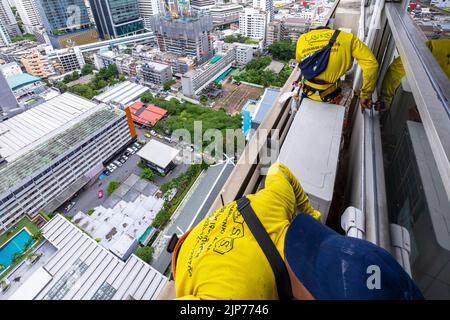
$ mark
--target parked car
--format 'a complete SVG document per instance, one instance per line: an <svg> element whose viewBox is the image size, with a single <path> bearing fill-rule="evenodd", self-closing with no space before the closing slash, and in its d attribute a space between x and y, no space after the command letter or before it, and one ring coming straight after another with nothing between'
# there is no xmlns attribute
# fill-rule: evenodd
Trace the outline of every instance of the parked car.
<svg viewBox="0 0 450 320"><path fill-rule="evenodd" d="M152 136L156 136L158 134L153 130L151 130L150 133Z"/></svg>
<svg viewBox="0 0 450 320"><path fill-rule="evenodd" d="M137 152L139 149L135 146L132 147L132 148L134 152Z"/></svg>
<svg viewBox="0 0 450 320"><path fill-rule="evenodd" d="M118 168L115 164L111 163L110 165L112 169L113 170L109 170L112 172Z"/></svg>
<svg viewBox="0 0 450 320"><path fill-rule="evenodd" d="M167 142L172 143L172 139L169 137L164 137L164 140L169 141Z"/></svg>
<svg viewBox="0 0 450 320"><path fill-rule="evenodd" d="M157 138L162 139L163 139L163 136L159 134L157 134Z"/></svg>
<svg viewBox="0 0 450 320"><path fill-rule="evenodd" d="M139 143L137 142L136 141L133 145L137 147L139 149L143 146Z"/></svg>
<svg viewBox="0 0 450 320"><path fill-rule="evenodd" d="M131 148L127 148L127 151L132 155L137 151L135 150L130 147Z"/></svg>
<svg viewBox="0 0 450 320"><path fill-rule="evenodd" d="M68 204L66 208L66 212L70 211L76 203L77 202L73 201L72 202Z"/></svg>
<svg viewBox="0 0 450 320"><path fill-rule="evenodd" d="M151 138L153 136L151 134L147 133L145 133L144 136L148 138Z"/></svg>
<svg viewBox="0 0 450 320"><path fill-rule="evenodd" d="M118 161L122 164L123 164L127 161L121 157L116 160Z"/></svg>
<svg viewBox="0 0 450 320"><path fill-rule="evenodd" d="M122 166L122 163L120 161L116 160L112 162L117 166L120 167Z"/></svg>
<svg viewBox="0 0 450 320"><path fill-rule="evenodd" d="M129 159L129 157L125 154L123 154L121 158L123 158L125 161Z"/></svg>
<svg viewBox="0 0 450 320"><path fill-rule="evenodd" d="M101 199L103 197L104 191L105 190L101 189L98 191L98 198Z"/></svg>
<svg viewBox="0 0 450 320"><path fill-rule="evenodd" d="M102 173L107 176L108 176L110 175L110 171L107 169L102 172Z"/></svg>

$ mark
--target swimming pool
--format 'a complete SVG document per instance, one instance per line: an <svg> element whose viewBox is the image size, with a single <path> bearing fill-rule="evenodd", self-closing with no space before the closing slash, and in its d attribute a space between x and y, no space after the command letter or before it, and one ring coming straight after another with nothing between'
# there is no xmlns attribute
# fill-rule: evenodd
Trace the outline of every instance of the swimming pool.
<svg viewBox="0 0 450 320"><path fill-rule="evenodd" d="M14 253L22 253L24 250L24 245L28 242L31 237L30 233L25 229L23 229L18 233L1 247L0 248L0 262L4 267L3 271L10 266L12 262ZM32 244L36 241L33 240L31 244Z"/></svg>

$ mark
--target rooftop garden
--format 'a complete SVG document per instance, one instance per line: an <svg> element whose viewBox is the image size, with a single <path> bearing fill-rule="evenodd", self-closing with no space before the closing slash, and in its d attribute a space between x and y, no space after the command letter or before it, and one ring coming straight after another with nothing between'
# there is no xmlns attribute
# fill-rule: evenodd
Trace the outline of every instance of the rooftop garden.
<svg viewBox="0 0 450 320"><path fill-rule="evenodd" d="M240 82L240 81L262 85L265 87L271 86L282 87L290 76L292 70L286 63L282 70L278 74L271 70L265 70L266 67L271 63L272 59L270 56L264 56L260 57L257 57L251 61L246 65L245 69L241 71L238 75L233 76L234 80Z"/></svg>
<svg viewBox="0 0 450 320"><path fill-rule="evenodd" d="M36 42L37 41L36 37L32 34L22 34L24 35L20 36L11 37L11 42L15 43L20 41L24 41L24 40Z"/></svg>
<svg viewBox="0 0 450 320"><path fill-rule="evenodd" d="M251 38L242 36L238 34L239 35L229 35L224 37L224 42L227 43L232 43L236 42L248 44L258 44L259 42L260 41Z"/></svg>

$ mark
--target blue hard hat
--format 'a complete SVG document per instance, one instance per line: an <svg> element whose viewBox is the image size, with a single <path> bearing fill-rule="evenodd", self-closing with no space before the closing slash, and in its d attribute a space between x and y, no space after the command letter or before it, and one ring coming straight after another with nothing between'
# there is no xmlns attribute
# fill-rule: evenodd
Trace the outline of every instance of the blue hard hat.
<svg viewBox="0 0 450 320"><path fill-rule="evenodd" d="M284 252L287 263L297 278L315 299L339 299L364 300L375 299L404 300L423 299L423 295L411 278L394 258L385 250L367 241L351 237L343 236L304 213L301 213L294 218L289 227L285 239Z"/></svg>

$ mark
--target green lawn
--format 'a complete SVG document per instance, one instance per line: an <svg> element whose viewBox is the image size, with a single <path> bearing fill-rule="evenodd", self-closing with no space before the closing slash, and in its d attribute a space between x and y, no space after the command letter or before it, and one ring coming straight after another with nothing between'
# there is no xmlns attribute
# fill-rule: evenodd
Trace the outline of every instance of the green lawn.
<svg viewBox="0 0 450 320"><path fill-rule="evenodd" d="M28 217L24 217L12 227L8 229L8 231L1 234L0 237L0 246L4 244L6 242L16 234L24 227L26 227L33 235L37 233L39 229L38 228L38 227L31 222Z"/></svg>

